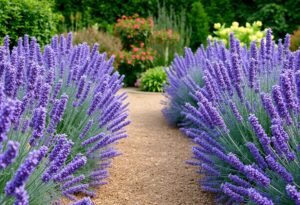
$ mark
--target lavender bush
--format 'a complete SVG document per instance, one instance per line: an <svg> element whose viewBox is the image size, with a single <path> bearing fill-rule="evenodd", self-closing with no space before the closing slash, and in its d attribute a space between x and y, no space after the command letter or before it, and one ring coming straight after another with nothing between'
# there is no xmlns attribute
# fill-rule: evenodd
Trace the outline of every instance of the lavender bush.
<svg viewBox="0 0 300 205"><path fill-rule="evenodd" d="M93 187L103 186L108 175L107 169L110 165L110 159L120 154L112 146L120 139L126 137L125 127L129 122L127 118L127 106L124 102L127 94L118 92L122 85L123 77L116 73L112 67L113 59L106 60L106 53L99 54L97 44L90 50L88 44L72 45L72 33L66 37L62 36L54 36L50 45L46 45L43 52L34 38L31 39L27 36L19 38L18 45L9 51L9 38L5 37L4 44L0 49L0 171L1 175L0 186L5 192L0 195L0 204L59 204L59 200L63 195L76 202L76 193L81 193L90 197L94 196ZM90 199L84 199L74 204L91 204Z"/></svg>
<svg viewBox="0 0 300 205"><path fill-rule="evenodd" d="M184 57L176 55L175 59L171 64L170 69L165 70L167 74L168 82L165 86L165 97L168 99L164 101L165 107L162 112L165 117L170 125L176 126L180 126L183 121L184 116L181 112L184 107L185 103L188 102L193 105L196 105L196 101L190 94L190 92L193 92L199 89L203 86L202 73L203 69L202 64L203 64L201 56L201 52L200 48L194 55L191 49L185 47L185 55Z"/></svg>
<svg viewBox="0 0 300 205"><path fill-rule="evenodd" d="M238 41L231 34L230 41L230 48L226 49L222 44L216 42L208 46L206 50L202 49L198 61L207 62L201 66L205 85L197 89L190 90L190 95L197 101L196 105L186 103L182 113L185 117L181 130L194 140L197 145L193 148L194 160L188 163L201 167L199 172L206 175L200 182L202 189L216 193L217 204L257 204L261 205L282 204L300 204L299 146L300 142L299 133L300 67L300 51L293 52L289 51L289 34L285 39L284 44L279 41L277 45L272 41L271 30L268 30L266 38L261 41L258 48L254 41L249 48L241 47Z"/></svg>

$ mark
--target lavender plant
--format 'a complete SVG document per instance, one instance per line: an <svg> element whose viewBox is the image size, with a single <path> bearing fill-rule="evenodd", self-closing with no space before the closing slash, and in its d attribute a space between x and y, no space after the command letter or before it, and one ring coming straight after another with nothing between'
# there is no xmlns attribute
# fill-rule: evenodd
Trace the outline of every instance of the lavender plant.
<svg viewBox="0 0 300 205"><path fill-rule="evenodd" d="M249 49L241 47L238 41L231 34L229 50L225 49L222 44L216 42L207 48L202 56L210 66L203 67L205 86L201 89L191 91L191 95L197 102L197 106L187 103L183 112L185 121L181 130L194 139L196 145L193 149L194 160L189 163L200 167L199 173L204 173L205 177L200 182L202 189L216 193L217 204L257 204L261 205L278 204L299 204L299 152L299 88L300 51L293 52L289 51L289 35L287 35L283 45L280 40L277 45L271 40L271 30L267 30L267 37L261 41L259 49L254 41Z"/></svg>
<svg viewBox="0 0 300 205"><path fill-rule="evenodd" d="M162 112L165 117L170 124L174 126L179 126L183 121L184 115L180 113L184 107L184 105L187 101L193 105L196 105L196 100L191 97L189 93L199 89L203 86L202 71L203 71L202 64L202 58L198 57L203 49L203 46L202 49L198 49L194 55L191 49L185 47L185 55L184 57L176 55L174 60L171 64L170 69L166 69L167 76L168 80L168 84L165 84L164 91L165 89L165 94L164 94L167 99L163 103L165 107Z"/></svg>
<svg viewBox="0 0 300 205"><path fill-rule="evenodd" d="M127 118L127 104L123 103L127 94L118 92L122 85L123 77L114 71L112 65L113 59L106 60L106 53L99 54L97 44L90 50L88 44L72 45L72 33L66 38L62 36L54 36L50 45L46 45L43 52L34 38L30 39L26 36L19 39L18 45L9 51L9 37L4 39L4 46L0 47L0 109L1 113L0 122L0 170L1 176L0 185L5 191L0 197L0 204L21 204L44 204L58 203L62 195L76 201L76 193L82 193L90 197L94 196L93 187L103 186L108 175L107 169L110 165L110 159L120 154L112 146L120 139L126 137L125 127L129 122ZM74 204L91 204L91 200L85 199Z"/></svg>

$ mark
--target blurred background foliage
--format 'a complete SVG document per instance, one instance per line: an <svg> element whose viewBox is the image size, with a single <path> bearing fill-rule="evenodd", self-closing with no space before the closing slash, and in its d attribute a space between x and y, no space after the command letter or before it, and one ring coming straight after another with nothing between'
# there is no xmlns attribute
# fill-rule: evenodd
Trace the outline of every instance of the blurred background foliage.
<svg viewBox="0 0 300 205"><path fill-rule="evenodd" d="M276 38L283 37L285 33L291 33L298 28L300 16L300 1L290 0L165 0L158 3L165 4L166 8L171 8L177 15L181 15L184 10L186 14L187 25L191 28L191 44L195 49L200 43L204 43L209 32L213 31L213 25L217 22L229 26L234 20L242 24L259 20L263 22L265 27L271 27ZM136 13L143 17L148 17L150 12L151 15L157 16L159 12L157 8L158 0L115 0L111 1L101 0L56 0L55 7L56 11L62 13L64 20L63 25L60 29L66 29L70 30L77 29L98 23L100 28L106 31L111 31L116 20L123 15L130 16Z"/></svg>

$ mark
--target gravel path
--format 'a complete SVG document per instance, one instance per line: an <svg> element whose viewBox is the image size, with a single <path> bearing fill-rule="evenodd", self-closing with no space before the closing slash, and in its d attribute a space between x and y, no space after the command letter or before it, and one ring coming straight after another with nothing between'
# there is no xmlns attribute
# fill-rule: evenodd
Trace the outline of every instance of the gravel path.
<svg viewBox="0 0 300 205"><path fill-rule="evenodd" d="M191 158L191 150L192 144L189 139L181 135L177 128L169 128L161 113L162 106L160 103L164 96L160 94L137 92L131 89L125 89L128 93L130 105L130 119L132 122L128 129L129 137L121 141L116 147L124 154L114 159L113 166L110 170L110 175L109 184L100 188L97 197L94 201L96 205L195 205L209 205L213 204L211 195L200 190L197 181L200 177L196 172L196 168L186 165L185 161Z"/></svg>

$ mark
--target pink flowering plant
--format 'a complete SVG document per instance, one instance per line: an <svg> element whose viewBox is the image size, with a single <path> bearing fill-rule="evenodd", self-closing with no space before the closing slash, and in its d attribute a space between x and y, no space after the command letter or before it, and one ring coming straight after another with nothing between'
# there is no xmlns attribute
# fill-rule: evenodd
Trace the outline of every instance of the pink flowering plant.
<svg viewBox="0 0 300 205"><path fill-rule="evenodd" d="M136 81L140 76L141 74L149 68L153 67L153 65L154 59L156 55L156 51L150 48L145 48L143 43L141 43L139 48L133 45L131 45L131 51L120 51L120 52L116 54L116 60L115 62L119 72L125 75L124 83L128 86L133 86Z"/></svg>
<svg viewBox="0 0 300 205"><path fill-rule="evenodd" d="M63 195L77 204L93 204L89 198L95 195L94 188L105 184L111 159L120 154L114 149L113 144L120 139L127 137L124 129L129 122L127 118L127 105L123 103L126 93L117 93L122 86L123 77L113 70L113 58L106 60L106 53L99 54L97 43L91 50L86 43L76 45L72 45L72 34L70 33L67 38L63 36L54 36L50 44L46 45L43 52L34 37L30 39L27 35L23 38L19 38L18 45L11 50L9 48L9 37L5 38L4 45L0 47L0 172L1 176L0 186L4 191L0 193L0 204L7 205L14 204L23 205L58 204ZM77 193L84 194L87 198L77 201Z"/></svg>
<svg viewBox="0 0 300 205"><path fill-rule="evenodd" d="M272 38L272 33L270 29L258 48L256 42L252 42L249 49L241 46L240 42L231 35L229 40L230 46L228 50L222 42L209 43L206 49L200 47L195 54L187 52L184 58L176 57L172 68L168 73L169 86L166 91L169 98L165 113L168 118L171 102L180 88L177 79L185 79L184 84L189 91L193 103L181 103L182 117L178 125L185 134L193 139L196 145L193 149L194 160L188 162L200 168L199 172L205 175L200 182L202 189L215 193L217 204L241 204L276 205L300 204L299 162L300 158L299 147L300 142L299 133L300 81L300 51L290 52L289 47L289 34L285 39L283 45L280 39L276 45ZM188 70L196 68L201 73L204 84L200 85L189 76Z"/></svg>
<svg viewBox="0 0 300 205"><path fill-rule="evenodd" d="M131 49L131 45L138 46L141 42L146 43L148 42L150 35L151 37L153 26L153 19L149 17L147 19L139 17L136 13L135 15L131 16L128 17L123 15L122 18L117 20L117 24L115 26L115 34L120 37L121 40L124 47L124 49L129 50Z"/></svg>

